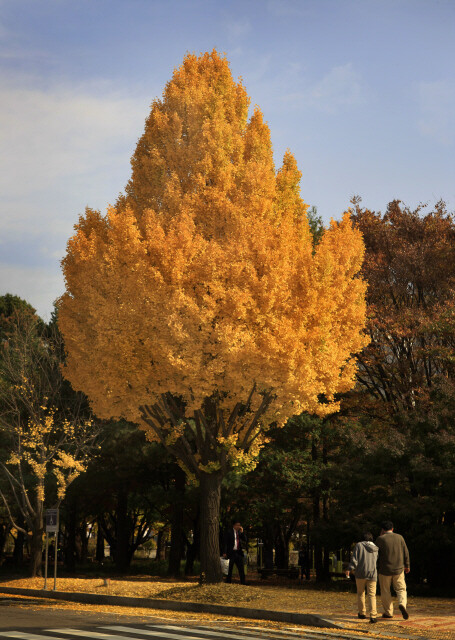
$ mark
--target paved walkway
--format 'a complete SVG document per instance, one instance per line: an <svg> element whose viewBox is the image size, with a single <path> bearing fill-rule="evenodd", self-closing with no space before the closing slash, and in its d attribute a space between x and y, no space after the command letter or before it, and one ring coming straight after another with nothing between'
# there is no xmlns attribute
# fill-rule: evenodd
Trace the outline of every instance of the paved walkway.
<svg viewBox="0 0 455 640"><path fill-rule="evenodd" d="M423 608L417 611L413 608L409 608L410 617L406 622L398 611L392 620L385 620L379 617L377 622L374 626L370 624L368 620L359 620L355 614L338 614L332 615L326 611L323 617L337 623L352 627L354 626L360 630L367 630L376 632L386 632L393 635L404 634L435 638L446 638L451 640L455 640L455 601L452 605L453 613L448 610L443 614L439 615L434 615L431 610L431 606L427 611Z"/></svg>

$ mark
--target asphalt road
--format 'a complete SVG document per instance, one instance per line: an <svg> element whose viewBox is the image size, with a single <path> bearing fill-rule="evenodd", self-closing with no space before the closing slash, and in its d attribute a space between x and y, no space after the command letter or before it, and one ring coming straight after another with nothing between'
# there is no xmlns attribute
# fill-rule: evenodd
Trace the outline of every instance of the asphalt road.
<svg viewBox="0 0 455 640"><path fill-rule="evenodd" d="M42 599L18 598L10 599L6 596L0 596L0 639L3 630L39 628L56 627L65 627L109 624L114 620L118 623L120 616L114 616L110 613L93 613L68 609L61 610L48 608ZM129 617L121 616L121 619L133 624L144 622L144 618Z"/></svg>
<svg viewBox="0 0 455 640"><path fill-rule="evenodd" d="M118 615L111 613L92 613L84 611L50 609L42 605L42 600L0 597L0 640L302 640L325 640L329 638L343 640L367 638L357 633L353 636L347 631L326 634L323 629L301 629L295 628L287 630L271 629L261 625L260 621L253 621L249 624L231 623L223 621L199 624L192 622L180 623L154 618L152 624L149 618Z"/></svg>

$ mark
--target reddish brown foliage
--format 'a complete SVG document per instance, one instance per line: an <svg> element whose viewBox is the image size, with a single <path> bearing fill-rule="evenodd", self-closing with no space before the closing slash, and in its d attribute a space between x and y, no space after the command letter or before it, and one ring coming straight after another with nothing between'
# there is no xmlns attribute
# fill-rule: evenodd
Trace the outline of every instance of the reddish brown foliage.
<svg viewBox="0 0 455 640"><path fill-rule="evenodd" d="M360 208L357 201L353 218L355 223L365 236L366 256L362 274L369 283L368 292L369 319L367 327L372 343L363 351L358 379L376 398L387 401L394 410L414 408L432 386L436 376L453 376L453 360L455 317L454 294L455 272L455 223L442 201L431 211L426 212L423 206L411 211L398 201L392 201L384 215Z"/></svg>

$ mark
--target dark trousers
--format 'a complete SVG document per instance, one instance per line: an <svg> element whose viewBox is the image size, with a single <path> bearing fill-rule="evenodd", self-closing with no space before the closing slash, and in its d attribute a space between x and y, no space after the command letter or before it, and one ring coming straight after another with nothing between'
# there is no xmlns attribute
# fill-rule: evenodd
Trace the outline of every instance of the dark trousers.
<svg viewBox="0 0 455 640"><path fill-rule="evenodd" d="M245 584L244 559L243 552L234 550L231 557L229 559L228 575L227 576L226 582L231 583L232 579L232 575L234 564L236 565L238 570L241 584Z"/></svg>

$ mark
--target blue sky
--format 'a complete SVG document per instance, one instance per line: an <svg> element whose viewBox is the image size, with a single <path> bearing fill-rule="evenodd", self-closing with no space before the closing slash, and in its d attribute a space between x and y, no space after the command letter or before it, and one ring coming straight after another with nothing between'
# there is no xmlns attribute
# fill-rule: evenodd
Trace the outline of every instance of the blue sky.
<svg viewBox="0 0 455 640"><path fill-rule="evenodd" d="M443 198L452 212L455 208L455 1L447 0L0 0L0 295L9 291L28 300L48 320L54 299L64 291L59 263L74 224L87 205L103 210L123 190L130 173L129 161L154 97L159 95L188 50L197 53L215 48L227 54L235 78L241 75L253 104L259 104L270 127L277 165L288 147L294 152L303 175L302 195L325 219L338 218L356 193L370 209L384 210L389 201L398 197L411 207Z"/></svg>

